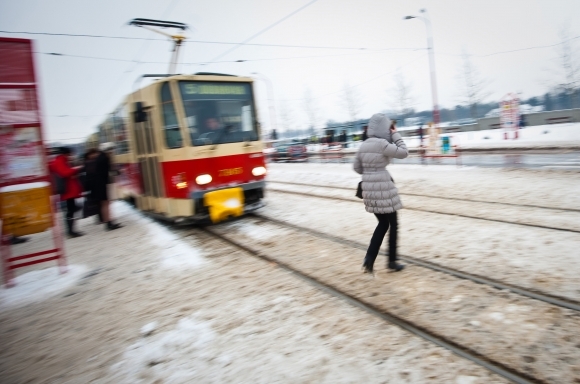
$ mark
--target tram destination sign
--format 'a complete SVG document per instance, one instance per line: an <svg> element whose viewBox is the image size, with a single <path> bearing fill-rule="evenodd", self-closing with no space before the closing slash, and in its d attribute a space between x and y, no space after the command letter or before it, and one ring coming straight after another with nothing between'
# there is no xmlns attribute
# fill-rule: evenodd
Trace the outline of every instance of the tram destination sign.
<svg viewBox="0 0 580 384"><path fill-rule="evenodd" d="M189 95L246 95L246 84L210 84L188 83L184 83L184 89L185 93Z"/></svg>

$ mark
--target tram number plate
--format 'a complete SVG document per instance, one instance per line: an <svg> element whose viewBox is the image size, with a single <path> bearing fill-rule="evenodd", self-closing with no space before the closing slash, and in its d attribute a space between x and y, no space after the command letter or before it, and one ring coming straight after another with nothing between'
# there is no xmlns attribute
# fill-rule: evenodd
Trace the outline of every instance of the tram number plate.
<svg viewBox="0 0 580 384"><path fill-rule="evenodd" d="M231 176L241 174L243 173L243 169L242 167L238 167L236 168L225 169L219 170L218 176Z"/></svg>

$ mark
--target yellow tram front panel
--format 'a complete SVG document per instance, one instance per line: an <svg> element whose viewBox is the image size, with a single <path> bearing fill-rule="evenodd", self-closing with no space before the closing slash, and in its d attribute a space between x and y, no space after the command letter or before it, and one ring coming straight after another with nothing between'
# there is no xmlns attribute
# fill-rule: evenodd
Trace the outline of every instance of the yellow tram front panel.
<svg viewBox="0 0 580 384"><path fill-rule="evenodd" d="M244 195L242 187L236 187L209 192L204 195L204 203L209 209L210 220L215 223L225 220L230 217L237 217L242 215L244 211Z"/></svg>

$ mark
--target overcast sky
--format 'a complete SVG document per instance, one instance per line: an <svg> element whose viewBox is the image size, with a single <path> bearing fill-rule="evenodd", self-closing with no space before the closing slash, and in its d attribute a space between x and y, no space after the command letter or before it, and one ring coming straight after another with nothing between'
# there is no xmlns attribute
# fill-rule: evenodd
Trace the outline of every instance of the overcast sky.
<svg viewBox="0 0 580 384"><path fill-rule="evenodd" d="M319 116L318 126L323 126L327 120L346 121L349 117L340 100L345 83L354 86L362 101L361 118L368 118L374 113L393 108L393 76L399 67L411 88L417 110L428 110L432 106L425 26L420 19L402 20L405 15L419 15L419 10L426 7L432 24L440 106L451 107L459 103L461 93L458 77L462 60L462 51L467 51L482 77L488 80L489 100L497 100L509 92L518 92L525 98L544 93L561 78L557 57L557 44L561 42L560 30L567 25L570 38L580 37L580 25L576 20L580 14L580 0L381 0L170 0L105 0L93 1L71 0L0 0L0 30L5 31L100 35L160 39L151 41L139 40L16 34L0 32L0 36L31 38L35 40L36 59L46 131L49 140L79 141L95 130L96 125L131 91L138 76L145 73L166 73L172 44L150 31L126 25L129 20L139 17L184 22L192 28L186 32L190 42L183 46L178 73L215 72L249 76L256 71L272 81L278 116L285 108L294 128L306 128L308 124L303 98L309 89ZM265 83L258 82L258 108L263 126L269 130L268 99ZM220 58L225 52L242 42L301 8L305 7L248 42L261 45L243 45ZM580 48L580 38L571 41ZM44 53L58 53L64 56L48 55Z"/></svg>

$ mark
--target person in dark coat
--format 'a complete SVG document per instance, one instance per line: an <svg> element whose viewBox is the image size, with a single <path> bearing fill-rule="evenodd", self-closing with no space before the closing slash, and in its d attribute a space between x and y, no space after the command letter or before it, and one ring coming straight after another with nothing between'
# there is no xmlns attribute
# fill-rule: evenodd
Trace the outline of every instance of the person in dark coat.
<svg viewBox="0 0 580 384"><path fill-rule="evenodd" d="M83 185L85 193L85 202L83 212L83 217L86 218L91 216L98 215L97 224L104 223L101 211L100 202L94 199L91 193L95 182L96 166L96 159L100 152L96 149L92 148L87 151L83 157L84 165L84 181Z"/></svg>
<svg viewBox="0 0 580 384"><path fill-rule="evenodd" d="M61 201L66 202L66 220L67 234L70 238L81 237L83 234L74 230L74 215L79 209L76 203L76 198L82 197L82 186L78 179L78 173L81 171L82 167L72 167L70 158L73 153L71 149L67 147L62 147L59 149L59 153L49 164L50 172L59 178L64 185L60 195Z"/></svg>
<svg viewBox="0 0 580 384"><path fill-rule="evenodd" d="M122 226L111 221L108 191L108 186L110 183L111 161L111 157L114 147L114 143L102 143L100 146L100 150L95 159L95 168L93 180L91 182L91 187L90 198L99 202L101 209L101 218L105 225L105 230L112 230L120 228Z"/></svg>

